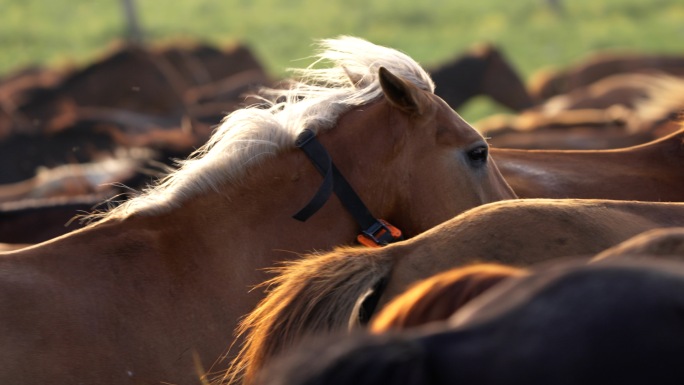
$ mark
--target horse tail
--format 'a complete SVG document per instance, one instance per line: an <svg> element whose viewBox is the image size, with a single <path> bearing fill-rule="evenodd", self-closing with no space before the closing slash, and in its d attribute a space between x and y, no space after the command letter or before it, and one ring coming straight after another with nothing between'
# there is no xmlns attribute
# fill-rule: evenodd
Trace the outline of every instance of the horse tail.
<svg viewBox="0 0 684 385"><path fill-rule="evenodd" d="M250 383L268 359L301 341L306 336L332 333L347 327L360 299L379 282L389 274L394 264L392 253L386 248L373 249L367 248L340 248L329 253L308 255L296 261L288 262L274 270L278 275L262 284L267 287L268 294L251 313L244 318L237 329L237 340L243 339L242 345L238 354L232 362L223 380L228 383Z"/></svg>

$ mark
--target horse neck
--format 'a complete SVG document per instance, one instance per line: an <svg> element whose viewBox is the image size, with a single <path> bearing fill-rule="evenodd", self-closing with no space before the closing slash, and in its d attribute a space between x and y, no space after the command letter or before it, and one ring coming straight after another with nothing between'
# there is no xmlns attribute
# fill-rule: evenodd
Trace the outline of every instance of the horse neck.
<svg viewBox="0 0 684 385"><path fill-rule="evenodd" d="M523 80L504 58L499 52L493 51L487 56L481 83L481 93L489 96L497 102L515 111L521 111L533 107L534 103Z"/></svg>
<svg viewBox="0 0 684 385"><path fill-rule="evenodd" d="M189 252L199 246L204 247L207 259L212 255L222 263L240 264L249 263L251 268L271 267L275 261L292 258L297 254L315 250L325 250L339 244L350 243L356 237L356 225L346 213L340 203L333 197L314 215L307 222L300 222L292 218L293 214L303 207L314 194L323 179L302 153L292 150L264 162L250 171L239 183L224 186L217 191L210 190L184 203L180 207L162 215L164 223L176 224L168 227L171 233L185 234L188 239L186 246ZM149 221L158 221L160 218L150 218Z"/></svg>
<svg viewBox="0 0 684 385"><path fill-rule="evenodd" d="M447 102L452 108L456 109L462 105L471 98L481 94L481 83L485 70L486 63L483 63L482 59L467 55L457 59L456 61L433 71L431 75L437 87L435 93Z"/></svg>

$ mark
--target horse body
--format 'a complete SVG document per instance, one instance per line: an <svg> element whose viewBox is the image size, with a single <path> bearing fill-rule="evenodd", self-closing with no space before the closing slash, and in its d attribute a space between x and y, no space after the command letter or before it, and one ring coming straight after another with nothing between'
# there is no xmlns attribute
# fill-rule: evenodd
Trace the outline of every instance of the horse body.
<svg viewBox="0 0 684 385"><path fill-rule="evenodd" d="M647 231L631 238L596 255L591 261L597 261L610 260L616 258L638 258L647 257L670 258L682 260L684 257L684 227L675 227L673 228L659 228Z"/></svg>
<svg viewBox="0 0 684 385"><path fill-rule="evenodd" d="M525 199L501 204L490 204L475 208L424 233L420 237L399 246L405 247L395 265L384 295L388 299L404 291L418 276L423 279L443 270L446 265L453 267L478 261L492 262L516 266L525 266L561 257L590 256L615 245L637 234L654 228L680 226L684 223L684 204L630 201L563 199Z"/></svg>
<svg viewBox="0 0 684 385"><path fill-rule="evenodd" d="M39 199L75 196L91 194L112 192L111 196L115 195L112 185L117 182L131 180L136 174L141 164L146 158L136 159L132 158L112 158L85 164L72 164L64 165L51 169L43 168L38 170L35 177L20 182L9 184L0 184L0 203L14 202L26 199Z"/></svg>
<svg viewBox="0 0 684 385"><path fill-rule="evenodd" d="M192 280L183 279L181 261L176 261L178 270L171 273L172 261L163 259L165 250L159 248L163 238L153 230L140 228L129 221L123 226L119 224L105 224L2 257L1 303L4 310L0 323L3 332L0 358L4 364L0 378L6 381L69 383L151 383L190 378L184 372L189 370L193 349L201 335L216 327L221 319L207 315L207 308L200 312L187 297L201 293L207 298L209 293L199 291ZM206 329L194 331L190 326L193 321L206 323ZM205 342L199 349L210 349Z"/></svg>
<svg viewBox="0 0 684 385"><path fill-rule="evenodd" d="M642 145L616 150L524 150L500 148L492 148L491 151L501 172L519 197L524 198L577 198L684 202L684 128L679 131L666 137Z"/></svg>
<svg viewBox="0 0 684 385"><path fill-rule="evenodd" d="M476 123L477 128L490 138L490 143L496 147L551 149L587 149L616 148L639 144L671 134L682 127L677 118L684 102L684 80L680 77L661 74L632 74L614 75L564 94L557 95L541 104L515 115L498 114L484 119Z"/></svg>
<svg viewBox="0 0 684 385"><path fill-rule="evenodd" d="M684 204L609 200L547 199L524 199L491 203L474 208L409 240L375 250L341 249L334 252L305 258L282 269L281 274L269 282L274 288L256 309L246 317L240 329L246 343L228 378L234 379L237 371L246 370L246 383L252 381L260 369L274 356L285 353L307 337L338 332L358 323L360 303L373 291L377 309L382 309L389 301L402 293L414 283L446 270L474 263L496 263L512 266L526 266L558 258L593 255L646 230L684 225Z"/></svg>
<svg viewBox="0 0 684 385"><path fill-rule="evenodd" d="M233 204L219 204L219 197L210 204L205 199L182 210L159 216L113 219L19 252L3 256L2 308L9 309L3 317L2 362L13 362L12 357L35 357L40 354L42 364L38 367L30 363L4 366L0 378L9 380L24 377L29 373L33 379L58 379L63 383L83 382L88 383L195 383L203 369L209 369L232 342L230 331L238 318L256 304L260 295L249 290L264 279L263 269L273 264L274 260L291 258L290 254L305 251L297 242L323 248L329 245L320 241L322 232L340 230L330 226L313 229L318 220L306 225L299 237L293 235L278 242L273 235L279 222L260 212L244 213L250 199L235 199ZM246 242L254 228L264 235L257 246ZM339 239L331 238L325 242L342 242L353 233L340 231ZM242 222L234 221L237 212ZM350 228L354 224L340 220Z"/></svg>
<svg viewBox="0 0 684 385"><path fill-rule="evenodd" d="M339 64L335 69L309 70L313 84L300 84L298 89L275 91L274 100L284 96L289 101L273 103L269 109L249 108L231 113L208 144L173 173L145 193L114 208L94 224L48 242L2 255L2 309L7 309L0 324L2 332L0 382L71 383L77 381L112 384L141 383L198 383L198 373L212 366L230 344L236 321L256 304L262 293L250 290L265 279L264 270L306 252L354 242L359 226L337 197L331 197L307 222L298 222L291 216L305 206L320 186L322 177L304 153L294 147L295 138L305 127L315 131L334 162L375 217L385 219L411 237L471 207L496 200L516 197L488 156L484 139L433 92L430 78L413 60L398 52L354 38L326 41L327 59ZM40 349L40 369L26 358Z"/></svg>
<svg viewBox="0 0 684 385"><path fill-rule="evenodd" d="M575 121L573 117L569 123L564 122L557 126L552 122L552 126L543 126L524 131L513 128L504 128L491 131L478 122L478 127L486 135L491 146L499 148L531 149L580 150L617 149L639 145L654 140L658 137L656 132L651 131L635 132L628 132L623 122L615 122L608 112L601 110L592 110L591 115L599 114L601 122L591 122ZM574 114L578 111L568 111Z"/></svg>
<svg viewBox="0 0 684 385"><path fill-rule="evenodd" d="M568 92L574 89L592 84L604 78L617 74L642 73L668 74L678 76L684 75L684 57L677 55L656 55L632 53L602 52L586 58L571 67L557 71L544 70L534 74L529 85L530 93L539 101L544 100L556 95Z"/></svg>

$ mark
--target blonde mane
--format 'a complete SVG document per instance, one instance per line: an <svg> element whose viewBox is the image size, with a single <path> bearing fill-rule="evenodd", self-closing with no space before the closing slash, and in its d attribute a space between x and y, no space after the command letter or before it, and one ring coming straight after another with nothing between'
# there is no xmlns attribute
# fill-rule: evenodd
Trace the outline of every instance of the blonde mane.
<svg viewBox="0 0 684 385"><path fill-rule="evenodd" d="M276 155L284 149L293 148L296 137L305 127L318 131L332 128L341 114L353 107L366 104L379 98L382 92L378 79L378 70L381 66L427 91L434 92L434 83L422 67L407 55L393 49L375 45L359 38L343 36L336 39L326 39L319 41L319 52L314 63L305 69L290 69L299 79L290 83L290 89L265 89L261 91L263 105L257 105L234 111L225 118L207 143L192 154L188 159L178 162L179 168L139 195L104 214L100 218L122 217L135 213L160 213L176 207L182 202L201 193L211 190L218 191L221 185L226 183L237 184L245 174L262 160ZM330 64L330 68L320 68L322 64Z"/></svg>

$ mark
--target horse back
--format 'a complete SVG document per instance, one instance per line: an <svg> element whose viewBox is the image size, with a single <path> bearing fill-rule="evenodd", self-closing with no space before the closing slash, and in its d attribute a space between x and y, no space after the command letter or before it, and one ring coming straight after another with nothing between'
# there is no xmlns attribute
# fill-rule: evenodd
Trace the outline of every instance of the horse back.
<svg viewBox="0 0 684 385"><path fill-rule="evenodd" d="M157 287L164 277L154 277L158 266L153 266L145 256L154 253L153 247L144 244L146 236L132 237L124 232L119 236L113 228L83 230L34 246L0 255L0 328L0 362L11 363L0 368L0 383L22 383L29 377L37 383L50 383L51 379L60 378L66 383L101 383L105 380L120 384L131 380L128 372L136 373L141 370L131 363L145 339L137 337L151 328L139 321L146 316L145 312L154 313L153 303L160 298ZM40 362L19 360L15 357L33 357ZM139 328L138 333L131 333L131 328ZM135 314L137 308L141 314Z"/></svg>
<svg viewBox="0 0 684 385"><path fill-rule="evenodd" d="M492 153L502 174L520 198L571 198L658 201L684 201L684 128L664 138L638 146L615 150L591 150L587 151L575 150L529 150L493 148Z"/></svg>

